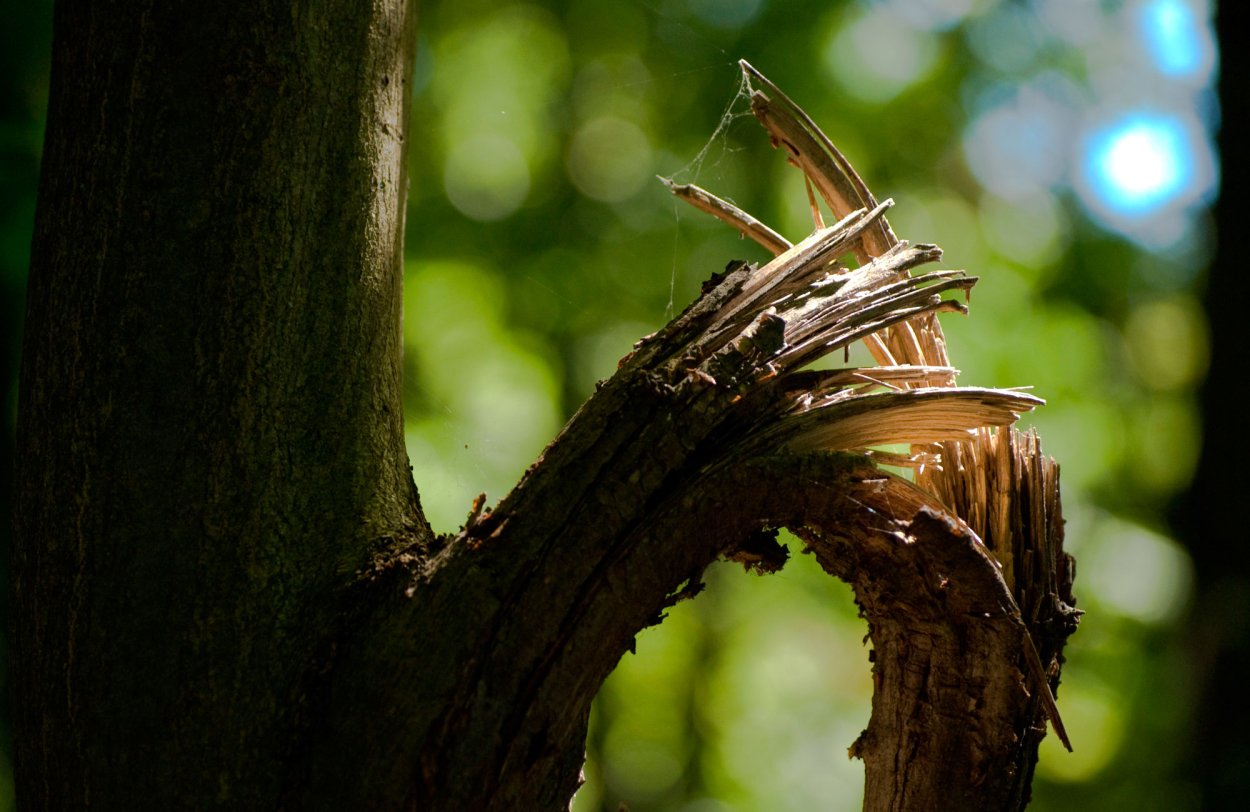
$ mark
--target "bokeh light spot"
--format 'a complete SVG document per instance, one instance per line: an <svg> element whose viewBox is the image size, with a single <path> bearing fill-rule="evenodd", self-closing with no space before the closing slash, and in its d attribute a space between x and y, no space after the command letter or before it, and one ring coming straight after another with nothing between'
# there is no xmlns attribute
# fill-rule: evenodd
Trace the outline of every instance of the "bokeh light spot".
<svg viewBox="0 0 1250 812"><path fill-rule="evenodd" d="M971 50L985 63L1006 74L1021 73L1030 67L1037 59L1042 46L1043 36L1039 23L1032 11L1024 4L1004 3L972 21L967 30L968 43Z"/></svg>
<svg viewBox="0 0 1250 812"><path fill-rule="evenodd" d="M434 528L450 531L463 521L473 495L485 491L491 504L507 492L559 426L558 395L562 382L549 360L552 353L536 337L510 327L504 320L506 289L498 275L486 267L459 261L408 262L405 271L404 300L405 363L411 386L420 393L421 407L406 413L405 438L410 460L421 484L421 504Z"/></svg>
<svg viewBox="0 0 1250 812"><path fill-rule="evenodd" d="M1056 736L1050 735L1042 740L1037 768L1039 775L1051 780L1065 783L1088 782L1109 765L1116 755L1124 741L1126 721L1124 711L1119 707L1120 697L1110 690L1091 682L1083 682L1069 678L1065 680L1058 700L1065 724L1080 755L1079 759L1064 751Z"/></svg>
<svg viewBox="0 0 1250 812"><path fill-rule="evenodd" d="M1095 188L1107 204L1116 210L1129 213L1150 211L1178 195L1193 174L1183 130L1175 121L1160 117L1134 117L1111 127L1096 138L1090 149L1088 166Z"/></svg>
<svg viewBox="0 0 1250 812"><path fill-rule="evenodd" d="M881 103L892 99L908 87L924 78L933 68L937 60L937 45L932 32L917 29L891 7L877 6L868 9L834 31L824 50L824 62L829 73L851 93L867 101Z"/></svg>
<svg viewBox="0 0 1250 812"><path fill-rule="evenodd" d="M980 111L966 128L962 144L964 155L970 170L984 188L1007 200L1033 196L1060 184L1066 175L1070 132L1075 123L1070 98L1077 93L1067 78L1051 71L1019 86L997 85L974 104Z"/></svg>
<svg viewBox="0 0 1250 812"><path fill-rule="evenodd" d="M448 155L444 169L444 186L448 198L457 209L470 218L481 221L498 221L514 213L524 202L530 188L530 172L524 156L519 148L510 139L492 135L483 135L470 138L456 145Z"/></svg>
<svg viewBox="0 0 1250 812"><path fill-rule="evenodd" d="M1059 259L1069 240L1065 215L1054 195L1046 191L1039 191L1014 201L1005 200L991 195L984 195L978 207L981 230L988 244L1003 257L1009 259L1030 276L1038 276L1049 266Z"/></svg>
<svg viewBox="0 0 1250 812"><path fill-rule="evenodd" d="M1171 391L1194 386L1205 374L1209 358L1209 343L1206 318L1195 296L1184 294L1150 302L1135 307L1129 316L1124 329L1125 344L1134 373L1146 388L1156 391Z"/></svg>
<svg viewBox="0 0 1250 812"><path fill-rule="evenodd" d="M532 187L543 185L545 172L556 153L559 138L549 104L564 92L571 68L566 39L558 21L548 11L524 4L505 6L490 14L471 16L434 38L431 49L432 71L428 96L436 111L433 118L445 158L444 171L448 194L456 208L474 219L489 221L503 219L520 205ZM475 156L465 142L476 138L494 138L483 145L490 151ZM494 166L472 165L500 161Z"/></svg>
<svg viewBox="0 0 1250 812"><path fill-rule="evenodd" d="M1203 73L1208 69L1213 57L1213 46L1209 33L1201 23L1193 5L1183 0L1151 0L1142 8L1140 17L1143 33L1152 57L1160 71L1166 75L1175 77L1188 76Z"/></svg>
<svg viewBox="0 0 1250 812"><path fill-rule="evenodd" d="M1194 115L1135 112L1101 120L1105 123L1089 128L1089 135L1080 141L1080 169L1072 185L1095 220L1130 237L1149 248L1162 250L1184 238L1193 221L1191 208L1208 200L1217 185L1213 145Z"/></svg>
<svg viewBox="0 0 1250 812"><path fill-rule="evenodd" d="M1181 490L1190 482L1198 464L1202 446L1202 422L1193 398L1182 395L1157 395L1140 404L1131 415L1132 434L1137 437L1149 438L1148 442L1131 444L1126 462L1133 481L1145 492L1169 496Z"/></svg>
<svg viewBox="0 0 1250 812"><path fill-rule="evenodd" d="M651 178L654 155L646 134L634 123L617 117L605 116L587 122L576 131L569 149L567 164L570 179L586 196L606 202L619 202L631 197Z"/></svg>
<svg viewBox="0 0 1250 812"><path fill-rule="evenodd" d="M1104 609L1144 623L1155 624L1171 621L1184 607L1192 589L1192 565L1188 556L1174 541L1133 523L1107 517L1095 525L1094 537L1083 547L1081 565L1082 578L1095 601Z"/></svg>

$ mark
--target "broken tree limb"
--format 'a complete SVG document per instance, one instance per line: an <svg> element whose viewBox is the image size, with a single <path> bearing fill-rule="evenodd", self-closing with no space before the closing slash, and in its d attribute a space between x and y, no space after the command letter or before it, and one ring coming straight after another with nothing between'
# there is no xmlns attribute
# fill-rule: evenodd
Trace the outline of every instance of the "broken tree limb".
<svg viewBox="0 0 1250 812"><path fill-rule="evenodd" d="M948 503L958 501L876 469L869 447L889 443L920 443L917 463L931 468L950 444L998 434L1041 400L1019 391L933 386L954 378L948 364L814 371L807 366L864 338L960 305L942 293L963 294L976 280L945 272L911 275L909 270L941 257L936 247L899 243L854 269L839 261L886 209L858 210L790 248L762 268L736 262L707 282L698 300L624 359L505 499L487 514L475 510L461 533L420 554L385 558L361 585L356 626L371 631L339 648L327 693L357 700L329 721L334 741L379 737L395 750L397 762L420 765L400 796L388 767L353 751L315 745L307 758L308 793L320 799L367 797L372 806L458 809L560 809L576 787L590 703L602 682L633 643L720 556L772 571L782 562L750 552L761 533L784 526L796 531L830 573L851 582L870 625L877 681L872 723L852 752L866 760L866 809L948 808L952 798L968 811L1023 808L1047 714L1059 718L1046 696L1065 634L1048 637L1035 664L1028 655L1042 600L1023 615L993 553ZM413 639L426 616L443 619L437 635ZM363 674L388 673L385 683L366 683ZM1035 519L1019 529L1025 546ZM1039 569L1056 565L1033 556Z"/></svg>
<svg viewBox="0 0 1250 812"><path fill-rule="evenodd" d="M941 256L935 246L895 241L854 268L845 261L882 222L888 202L850 211L760 268L736 261L706 283L699 298L670 324L643 340L579 410L510 494L489 512L475 506L461 533L380 557L347 599L353 634L337 644L327 670L325 735L313 735L301 762L302 797L328 804L364 799L368 807L436 809L561 809L578 785L589 707L601 684L641 630L661 620L665 607L696 592L702 570L722 555L764 572L779 568L785 557L761 552L758 540L778 527L792 528L830 573L851 583L870 626L877 684L872 720L853 752L866 761L866 809L960 808L986 811L1023 808L1047 714L1058 714L1042 697L1057 676L1059 650L1072 625L1055 625L1046 607L1071 604L1070 593L1049 605L1039 597L1024 614L993 552L963 518L979 494L952 473L949 492L929 490L876 468L872 445L917 443L913 460L923 475L983 434L996 438L1041 400L1019 391L955 387L949 363L918 363L902 349L891 367L812 371L810 365L870 336L896 336L943 310L963 310L959 300L977 280L953 272L911 273ZM1058 516L1009 499L1026 549L1037 518ZM343 741L383 741L394 757L380 761ZM1040 639L1039 670L1026 654L1040 622L1059 633ZM1033 480L999 476L1003 488ZM1056 565L1030 554L1031 567Z"/></svg>

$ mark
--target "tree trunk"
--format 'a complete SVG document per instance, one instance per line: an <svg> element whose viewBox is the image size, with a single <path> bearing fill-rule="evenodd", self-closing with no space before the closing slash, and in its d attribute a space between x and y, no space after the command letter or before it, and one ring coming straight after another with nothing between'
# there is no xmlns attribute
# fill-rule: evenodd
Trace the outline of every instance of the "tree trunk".
<svg viewBox="0 0 1250 812"><path fill-rule="evenodd" d="M1038 400L1018 393L950 388L950 368L921 361L874 371L802 372L808 362L874 335L882 352L941 344L933 313L961 307L940 297L974 281L949 272L908 275L941 254L933 246L897 244L872 196L851 183L841 219L761 268L734 263L687 312L628 356L497 509L473 512L459 535L435 538L422 516L403 450L398 309L405 191L404 148L414 23L411 3L380 1L367 9L346 2L135 6L71 1L58 6L52 92L32 266L19 418L16 569L17 792L26 808L562 809L578 785L590 701L636 633L700 588L699 573L722 554L762 570L781 566L773 529L793 527L830 572L854 585L876 645L877 694L871 726L855 747L868 763L867 809L1023 807L1050 694L1071 620L1070 572L1060 546L1056 480L1035 445L1018 445L1005 427ZM895 441L944 444L945 458L975 460L981 490L928 480L928 490L880 472L862 448ZM851 253L863 262L854 272L834 261ZM882 380L899 391L866 392Z"/></svg>
<svg viewBox="0 0 1250 812"><path fill-rule="evenodd" d="M18 770L23 803L35 808L156 806L274 805L289 786L309 712L306 703L341 622L344 580L399 534L429 535L420 519L402 440L399 313L405 182L403 157L414 24L412 6L399 1L363 11L359 3L158 3L63 2L56 7L53 77L31 272L19 423L16 581Z"/></svg>

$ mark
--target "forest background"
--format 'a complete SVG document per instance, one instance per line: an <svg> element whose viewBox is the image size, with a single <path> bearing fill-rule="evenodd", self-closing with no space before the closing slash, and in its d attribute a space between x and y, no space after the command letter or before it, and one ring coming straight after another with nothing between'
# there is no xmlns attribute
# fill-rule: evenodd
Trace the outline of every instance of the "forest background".
<svg viewBox="0 0 1250 812"><path fill-rule="evenodd" d="M603 2L422 2L413 109L405 291L407 445L424 506L437 531L456 530L479 491L497 501L637 338L658 328L730 259L764 260L763 250L668 196L656 174L709 187L798 240L812 228L801 177L771 148L739 92L736 59L746 57L806 108L880 196L896 199L889 220L900 237L942 245L945 265L980 276L969 317L943 319L953 358L967 386L1030 386L1050 404L1026 418L1062 466L1068 549L1079 559L1076 595L1088 615L1069 645L1059 701L1077 752L1069 756L1049 737L1043 745L1032 809L1183 810L1220 807L1248 784L1250 749L1220 697L1246 670L1250 582L1222 489L1216 396L1229 259L1218 250L1216 222L1227 217L1233 155L1220 157L1219 53L1212 4L1201 0L891 0L824 3L771 0L627 0ZM848 589L797 555L781 573L760 579L728 566L710 571L708 595L677 607L623 660L597 700L578 810L670 810L859 809L863 768L844 754L867 721L871 683L864 634ZM8 512L23 291L34 213L51 41L51 2L30 0L6 11L0 46L0 365L4 506ZM0 714L0 811L12 807L8 703ZM1215 209L1223 160L1226 199Z"/></svg>

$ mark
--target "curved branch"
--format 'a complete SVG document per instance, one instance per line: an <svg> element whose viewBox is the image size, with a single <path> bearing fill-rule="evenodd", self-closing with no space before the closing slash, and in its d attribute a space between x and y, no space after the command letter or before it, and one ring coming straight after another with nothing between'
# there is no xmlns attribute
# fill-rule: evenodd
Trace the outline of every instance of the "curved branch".
<svg viewBox="0 0 1250 812"><path fill-rule="evenodd" d="M359 719L361 743L382 737L398 750L396 763L422 764L406 799L376 798L377 803L439 809L559 809L577 787L590 703L639 630L658 622L664 609L698 585L700 572L720 555L735 557L762 529L791 527L828 572L850 583L869 625L876 690L870 726L851 750L866 762L866 810L949 808L997 810L1022 808L1045 723L1025 658L1028 632L996 562L963 524L936 509L935 500L904 481L882 473L861 455L814 453L757 458L659 489L638 521L618 523L609 516L585 516L567 536L553 540L517 529L474 548L461 544L432 584L402 565L377 578L388 594L365 623L381 635L367 650L351 652L338 676L355 673L350 660L367 653L365 673L375 673L383 657L394 682L387 685L345 685L356 703L370 695L372 712ZM312 773L330 780L309 785L321 799L375 761L341 753ZM451 616L439 639L410 640L417 618L470 595L474 600L462 622ZM448 656L443 636L476 629L457 656ZM437 684L441 673L443 691L403 700L407 686ZM541 561L561 556L565 577L553 583ZM368 771L361 778L381 788L394 784ZM414 717L425 719L420 735L410 729ZM432 705L443 709L435 719L421 712Z"/></svg>
<svg viewBox="0 0 1250 812"><path fill-rule="evenodd" d="M351 593L342 639L334 642L320 693L326 736L314 731L289 780L305 803L429 809L561 809L577 786L590 702L638 631L659 621L666 606L699 590L701 572L720 555L767 572L781 561L762 540L776 527L791 527L829 572L853 585L874 642L876 688L871 725L852 750L867 762L866 809L1014 809L1024 805L1046 715L1063 735L1051 694L1064 638L1073 630L1069 577L1036 578L1064 572L1056 481L1035 443L1020 451L1007 427L1041 400L1017 391L954 388L933 314L963 307L941 294L966 292L976 281L953 271L911 275L911 269L942 256L937 246L896 241L861 181L842 178L852 201L866 204L784 251L762 268L736 262L706 283L700 299L658 333L639 342L504 500L489 513L475 502L463 531L434 549L389 549ZM890 443L921 444L909 460L949 465L950 475L917 477L943 487L923 489L875 469L863 448ZM906 369L809 371L807 365L876 333L884 355L916 364ZM957 469L964 456L991 453L996 474L977 485ZM988 530L1010 578L981 539ZM1046 631L1039 657L1029 626ZM863 262L853 270L841 261L850 252ZM844 172L832 157L824 173ZM1018 579L1017 561L1034 573ZM778 120L807 121L792 111ZM1027 626L1017 600L1029 607Z"/></svg>
<svg viewBox="0 0 1250 812"><path fill-rule="evenodd" d="M963 539L938 571L921 554L936 534L920 509L941 510L938 500L873 468L866 456L829 454L889 442L924 442L964 435L986 425L1004 426L1041 401L1018 392L950 387L874 394L865 375L805 373L785 353L796 334L828 354L859 338L863 321L885 326L910 317L925 279L902 273L919 259L896 251L852 271L826 272L831 240L872 219L860 213L759 269L740 265L708 283L703 299L637 350L582 408L508 497L487 514L476 505L464 530L431 557L392 555L361 583L346 638L336 650L326 693L328 735L314 735L296 784L322 802L365 797L371 806L452 809L559 809L576 787L590 702L637 632L654 623L679 594L693 591L702 570L720 554L737 558L760 529L788 525L803 533L829 570L860 588L894 582L889 592L861 596L887 664L896 646L914 645L921 622L935 685L901 685L891 707L916 702L971 672L978 656L993 692L970 712L990 706L985 725L1003 725L1005 707L1013 721L976 739L980 765L1006 768L1023 757L1001 747L1013 735L1019 747L1036 715L1015 668L1024 634L1012 597L985 551L959 523L947 535ZM927 782L908 777L918 768L905 759L887 774L915 788L954 781L945 769ZM928 722L907 729L917 741L938 733ZM965 696L953 689L940 708L949 715ZM872 765L882 765L870 738L859 748ZM420 765L405 785L393 773L406 763ZM775 456L784 447L815 452L804 456ZM386 747L396 758L376 759L375 747ZM942 577L960 582L934 592ZM887 528L887 547L872 543ZM921 547L899 538L925 538Z"/></svg>

